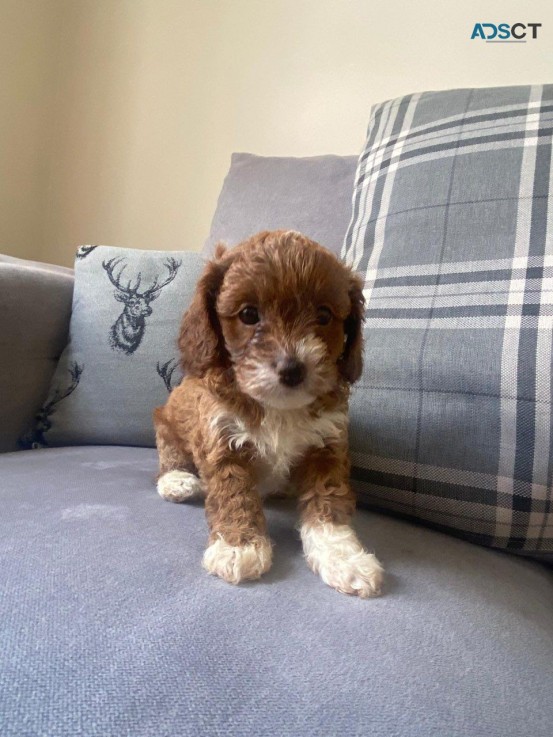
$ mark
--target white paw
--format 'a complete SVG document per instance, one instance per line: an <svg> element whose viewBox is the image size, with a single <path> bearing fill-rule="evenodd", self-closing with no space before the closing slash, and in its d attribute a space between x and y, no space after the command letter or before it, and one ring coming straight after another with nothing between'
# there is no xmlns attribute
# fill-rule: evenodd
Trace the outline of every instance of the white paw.
<svg viewBox="0 0 553 737"><path fill-rule="evenodd" d="M216 575L230 583L237 584L245 580L257 579L270 569L272 561L272 549L270 541L266 538L260 537L253 542L242 546L231 546L220 537L206 549L203 559L203 566L211 575Z"/></svg>
<svg viewBox="0 0 553 737"><path fill-rule="evenodd" d="M161 497L169 501L180 503L203 493L203 489L200 480L194 474L184 471L174 470L166 473L158 479L157 486L157 490Z"/></svg>
<svg viewBox="0 0 553 737"><path fill-rule="evenodd" d="M376 557L365 551L352 528L347 525L336 525L328 523L318 526L302 525L301 536L307 563L314 572L319 574L323 581L328 585L343 593L355 594L362 598L380 595L383 578L383 569Z"/></svg>

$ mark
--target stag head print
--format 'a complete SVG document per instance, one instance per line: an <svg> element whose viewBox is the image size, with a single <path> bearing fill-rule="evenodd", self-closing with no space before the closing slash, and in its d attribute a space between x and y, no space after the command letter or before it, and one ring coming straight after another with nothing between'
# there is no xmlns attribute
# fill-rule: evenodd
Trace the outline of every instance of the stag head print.
<svg viewBox="0 0 553 737"><path fill-rule="evenodd" d="M99 246L93 245L87 246L80 246L77 250L76 254L76 258L81 260L83 259L95 250Z"/></svg>
<svg viewBox="0 0 553 737"><path fill-rule="evenodd" d="M62 389L58 386L50 395L47 401L41 408L35 417L36 424L31 433L20 439L18 444L20 448L24 449L39 448L47 446L45 435L52 427L51 417L56 412L57 406L60 402L72 394L78 386L83 370L83 366L74 361L69 365L68 372L70 376L70 382Z"/></svg>
<svg viewBox="0 0 553 737"><path fill-rule="evenodd" d="M170 257L165 260L164 265L168 272L165 280L160 283L157 276L153 284L147 289L140 292L142 274L138 273L134 284L129 280L125 285L122 281L123 273L126 267L123 258L114 258L102 264L111 282L116 287L115 299L124 305L123 310L110 330L109 341L112 349L121 351L128 355L133 354L139 346L143 338L146 325L145 320L153 313L150 303L159 297L162 289L175 279L182 262Z"/></svg>
<svg viewBox="0 0 553 737"><path fill-rule="evenodd" d="M173 358L162 364L159 361L156 366L157 373L163 380L168 392L171 392L179 384L182 379L182 373L179 369L179 359ZM173 376L177 370L177 377Z"/></svg>

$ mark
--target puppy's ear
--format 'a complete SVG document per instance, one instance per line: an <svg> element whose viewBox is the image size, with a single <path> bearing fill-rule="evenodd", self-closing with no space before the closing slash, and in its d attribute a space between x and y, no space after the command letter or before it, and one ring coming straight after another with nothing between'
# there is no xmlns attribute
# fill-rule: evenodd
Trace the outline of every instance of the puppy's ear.
<svg viewBox="0 0 553 737"><path fill-rule="evenodd" d="M357 275L352 273L350 277L349 293L351 305L350 313L344 322L345 338L344 351L338 362L338 367L341 374L349 383L353 383L361 376L362 366L363 334L362 330L365 308L365 300L363 294L363 280Z"/></svg>
<svg viewBox="0 0 553 737"><path fill-rule="evenodd" d="M217 244L214 258L208 262L198 283L191 303L182 320L178 343L181 355L181 365L187 375L202 377L209 368L229 366L229 360L216 310L216 300L226 272L232 260L225 256L226 250L223 244Z"/></svg>

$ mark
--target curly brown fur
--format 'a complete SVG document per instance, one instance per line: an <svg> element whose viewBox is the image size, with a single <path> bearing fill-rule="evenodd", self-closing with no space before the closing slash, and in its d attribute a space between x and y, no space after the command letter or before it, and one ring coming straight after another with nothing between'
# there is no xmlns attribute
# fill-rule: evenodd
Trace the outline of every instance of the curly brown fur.
<svg viewBox="0 0 553 737"><path fill-rule="evenodd" d="M210 531L204 565L209 571L233 583L260 576L271 567L271 550L262 505L262 496L293 484L299 497L304 549L309 565L336 589L366 597L378 593L382 576L378 560L364 551L349 524L356 504L349 482L349 459L347 443L347 411L349 387L362 373L363 282L330 252L295 231L265 231L230 250L219 246L199 282L191 304L183 318L179 339L182 365L187 375L179 387L173 390L165 406L154 412L160 467L157 490L167 499L180 502L199 491L206 496L206 513Z"/></svg>

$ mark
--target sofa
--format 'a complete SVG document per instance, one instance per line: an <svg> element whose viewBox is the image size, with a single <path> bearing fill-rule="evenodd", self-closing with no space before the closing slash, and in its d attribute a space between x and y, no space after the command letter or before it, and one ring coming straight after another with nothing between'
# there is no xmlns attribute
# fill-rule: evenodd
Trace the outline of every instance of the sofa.
<svg viewBox="0 0 553 737"><path fill-rule="evenodd" d="M221 735L236 737L314 737L344 735L383 737L546 737L553 731L553 572L549 559L454 534L432 517L408 516L400 507L385 509L377 494L372 505L367 488L379 486L366 475L359 479L360 504L353 523L363 544L378 555L387 573L382 597L366 600L343 595L324 585L303 562L294 503L280 498L266 503L269 533L275 545L273 569L259 581L233 586L210 576L200 566L208 533L201 501L177 506L163 502L155 491L156 452L149 440L130 442L124 426L106 442L85 442L87 429L79 425L77 439L17 448L44 401L70 331L74 282L73 270L3 256L0 260L2 327L0 334L0 427L1 563L0 734L4 737L191 737ZM205 248L206 256L221 235L233 242L261 227L293 226L339 250L348 228L357 157L317 157L300 161L240 155L234 156Z"/></svg>

